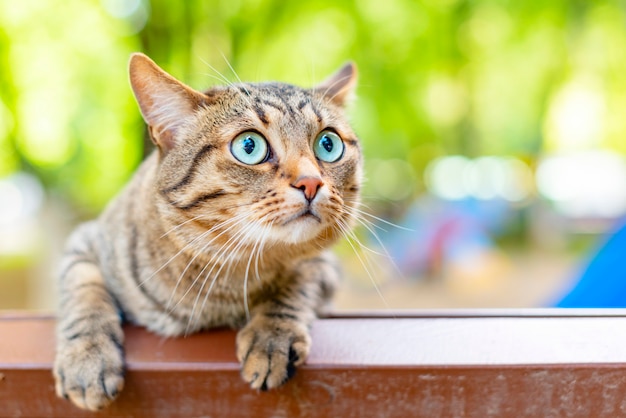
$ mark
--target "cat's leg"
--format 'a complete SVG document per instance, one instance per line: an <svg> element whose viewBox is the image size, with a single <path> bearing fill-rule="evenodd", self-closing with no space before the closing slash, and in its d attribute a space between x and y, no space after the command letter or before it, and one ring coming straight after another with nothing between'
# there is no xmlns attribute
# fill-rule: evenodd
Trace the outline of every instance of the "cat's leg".
<svg viewBox="0 0 626 418"><path fill-rule="evenodd" d="M334 291L339 277L338 269L329 254L300 263L289 285L281 289L273 300L263 302L252 309L250 320L237 336L237 355L242 367L241 372L244 379L252 388L264 390L279 386L292 376L295 371L295 367L301 365L306 360L311 346L310 327L316 316L325 310Z"/></svg>
<svg viewBox="0 0 626 418"><path fill-rule="evenodd" d="M60 281L60 306L56 334L57 340L54 372L57 396L69 399L78 407L90 410L99 410L109 404L123 388L123 334L120 317L112 297L106 288L103 278L92 249L88 247L90 227L96 226L90 223L78 230L71 239L68 251L63 259Z"/></svg>

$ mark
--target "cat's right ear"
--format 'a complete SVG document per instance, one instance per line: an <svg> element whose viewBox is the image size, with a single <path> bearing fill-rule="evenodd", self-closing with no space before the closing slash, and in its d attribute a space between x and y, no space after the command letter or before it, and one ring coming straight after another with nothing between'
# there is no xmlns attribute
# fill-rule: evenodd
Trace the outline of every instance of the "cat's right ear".
<svg viewBox="0 0 626 418"><path fill-rule="evenodd" d="M163 70L147 56L141 53L133 53L130 58L129 67L130 83L143 117L149 128L152 140L165 154L176 145L179 130L194 113L202 103L206 101L207 97L201 93L196 91L177 80Z"/></svg>
<svg viewBox="0 0 626 418"><path fill-rule="evenodd" d="M314 88L314 91L320 92L323 96L335 104L343 107L353 99L355 89L357 82L357 66L352 62L348 62L330 77Z"/></svg>

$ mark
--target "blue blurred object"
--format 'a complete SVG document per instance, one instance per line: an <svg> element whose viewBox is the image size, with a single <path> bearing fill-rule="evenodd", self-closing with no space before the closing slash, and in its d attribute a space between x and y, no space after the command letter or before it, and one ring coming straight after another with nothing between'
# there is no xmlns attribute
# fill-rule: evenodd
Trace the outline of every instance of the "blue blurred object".
<svg viewBox="0 0 626 418"><path fill-rule="evenodd" d="M414 203L400 224L407 229L398 229L379 233L380 238L397 266L403 273L412 277L420 277L424 275L437 275L442 266L450 262L494 249L492 236L498 234L506 223L511 210L506 202L497 200L481 201L474 199L466 199L455 201L446 201L428 195L423 196Z"/></svg>
<svg viewBox="0 0 626 418"><path fill-rule="evenodd" d="M563 298L555 304L556 307L569 308L617 308L626 307L626 219L622 219L616 230L593 255L591 259L584 269L581 276L572 284L573 286Z"/></svg>

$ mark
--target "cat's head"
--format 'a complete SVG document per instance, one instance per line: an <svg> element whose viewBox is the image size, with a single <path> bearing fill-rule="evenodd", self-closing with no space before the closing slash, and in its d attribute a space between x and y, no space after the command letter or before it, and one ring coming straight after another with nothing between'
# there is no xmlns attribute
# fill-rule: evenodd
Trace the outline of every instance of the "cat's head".
<svg viewBox="0 0 626 418"><path fill-rule="evenodd" d="M155 185L159 210L169 227L174 227L190 239L205 234L200 241L225 245L232 240L231 248L280 243L290 245L308 244L321 248L334 241L350 227L358 201L362 167L359 142L344 113L344 106L352 95L356 82L356 67L352 64L346 65L320 85L307 89L281 83L238 83L199 92L174 79L143 54L134 54L130 61L130 78L132 88L159 154Z"/></svg>

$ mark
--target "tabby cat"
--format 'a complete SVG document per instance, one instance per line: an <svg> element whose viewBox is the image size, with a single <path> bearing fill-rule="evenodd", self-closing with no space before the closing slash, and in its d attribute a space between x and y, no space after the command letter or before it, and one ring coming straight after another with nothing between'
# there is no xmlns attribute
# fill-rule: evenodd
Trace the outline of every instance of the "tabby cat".
<svg viewBox="0 0 626 418"><path fill-rule="evenodd" d="M322 313L333 293L339 275L334 260L326 249L348 231L357 211L362 164L359 143L343 112L356 84L356 68L350 62L323 83L309 90L282 83L239 83L198 92L173 78L142 53L132 54L129 67L131 87L156 147L123 191L96 220L79 226L69 239L60 272L60 304L54 372L57 394L84 409L97 410L109 404L122 391L124 380L123 320L142 325L163 336L178 336L218 326L238 327L236 354L241 364L241 377L254 388L264 390L282 385L305 360L312 342L308 330L315 316Z"/></svg>

